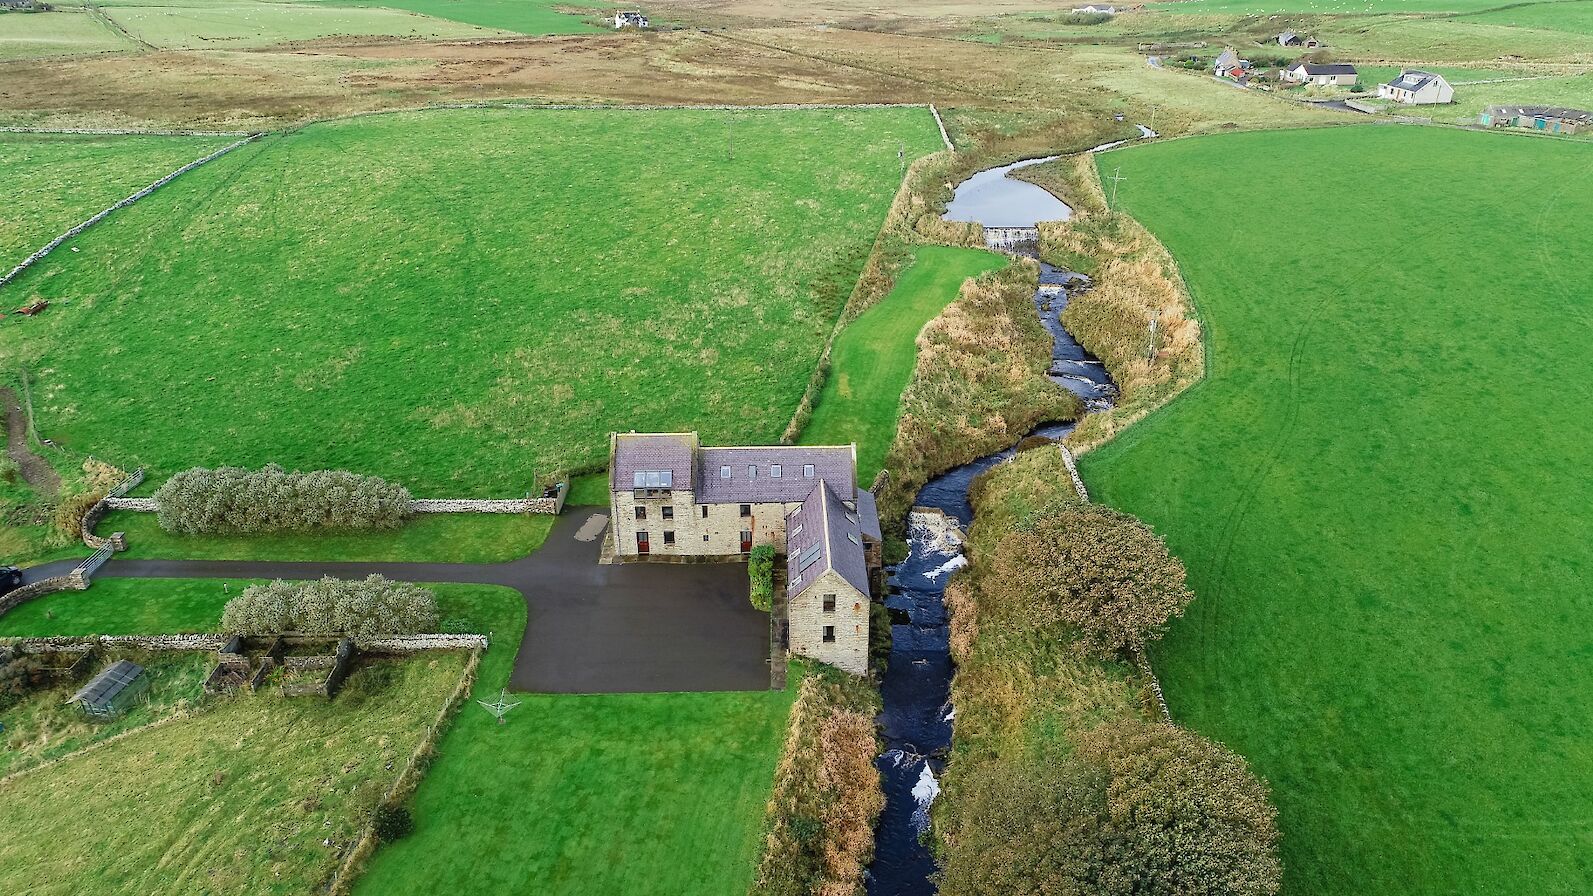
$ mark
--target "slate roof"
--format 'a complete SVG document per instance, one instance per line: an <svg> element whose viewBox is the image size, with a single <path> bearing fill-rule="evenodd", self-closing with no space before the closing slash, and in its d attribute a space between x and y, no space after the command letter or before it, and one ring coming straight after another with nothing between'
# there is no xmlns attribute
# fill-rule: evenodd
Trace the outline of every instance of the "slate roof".
<svg viewBox="0 0 1593 896"><path fill-rule="evenodd" d="M866 537L875 541L882 541L882 532L875 497L871 491L859 489L857 493L856 505L863 533Z"/></svg>
<svg viewBox="0 0 1593 896"><path fill-rule="evenodd" d="M1333 75L1358 75L1358 69L1353 64L1324 64L1300 63L1293 67L1290 71L1303 68L1308 76Z"/></svg>
<svg viewBox="0 0 1593 896"><path fill-rule="evenodd" d="M857 491L855 483L855 452L853 446L771 446L767 447L706 447L699 450L696 499L699 503L792 503L806 500L818 481L828 481L844 500L853 500ZM806 465L814 466L814 475L810 478L804 475ZM772 471L777 464L781 475L776 479ZM729 477L724 477L722 467L729 467Z"/></svg>
<svg viewBox="0 0 1593 896"><path fill-rule="evenodd" d="M144 668L127 660L120 660L105 669L75 694L71 701L93 706L104 706L144 674Z"/></svg>
<svg viewBox="0 0 1593 896"><path fill-rule="evenodd" d="M1277 43L1283 46L1287 46L1298 39L1297 33L1292 31L1284 31L1277 36Z"/></svg>
<svg viewBox="0 0 1593 896"><path fill-rule="evenodd" d="M670 472L674 488L685 489L691 488L697 442L696 433L654 434L621 433L616 435L611 474L611 489L617 491L635 488L635 474L642 472Z"/></svg>
<svg viewBox="0 0 1593 896"><path fill-rule="evenodd" d="M1491 117L1511 117L1520 116L1536 118L1556 119L1586 123L1593 122L1593 112L1565 107L1535 106L1491 106L1487 111Z"/></svg>
<svg viewBox="0 0 1593 896"><path fill-rule="evenodd" d="M1387 86L1413 92L1417 92L1429 84L1440 79L1438 75L1426 72L1414 70L1408 70L1389 82Z"/></svg>
<svg viewBox="0 0 1593 896"><path fill-rule="evenodd" d="M860 514L849 509L828 483L821 480L799 507L786 516L788 594L795 597L826 571L832 569L862 594L870 593Z"/></svg>

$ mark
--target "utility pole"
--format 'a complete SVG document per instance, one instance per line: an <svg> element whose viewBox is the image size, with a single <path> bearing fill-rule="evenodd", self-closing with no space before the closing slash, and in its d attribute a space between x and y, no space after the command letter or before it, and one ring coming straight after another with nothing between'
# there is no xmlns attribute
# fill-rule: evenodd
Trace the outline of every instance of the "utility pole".
<svg viewBox="0 0 1593 896"><path fill-rule="evenodd" d="M1153 132L1156 130L1156 120L1159 113L1159 104L1153 107L1150 128Z"/></svg>
<svg viewBox="0 0 1593 896"><path fill-rule="evenodd" d="M904 172L905 170L905 148L904 144L899 144L898 157L900 170Z"/></svg>
<svg viewBox="0 0 1593 896"><path fill-rule="evenodd" d="M1114 168L1114 174L1109 178L1113 183L1111 199L1111 205L1115 207L1117 204L1117 198L1118 186L1121 181L1129 179L1127 177L1120 174L1120 166Z"/></svg>
<svg viewBox="0 0 1593 896"><path fill-rule="evenodd" d="M1153 309L1152 316L1149 328L1149 339L1147 353L1147 361L1153 361L1155 357L1156 337L1160 313L1160 308Z"/></svg>

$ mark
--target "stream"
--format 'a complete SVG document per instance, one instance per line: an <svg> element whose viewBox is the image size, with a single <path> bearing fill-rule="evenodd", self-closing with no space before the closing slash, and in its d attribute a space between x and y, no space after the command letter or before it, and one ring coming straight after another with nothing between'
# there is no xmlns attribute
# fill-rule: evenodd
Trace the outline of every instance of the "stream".
<svg viewBox="0 0 1593 896"><path fill-rule="evenodd" d="M908 521L909 555L900 565L888 567L889 589L885 602L892 616L893 649L881 686L884 709L878 719L887 748L877 760L887 801L876 831L875 858L868 871L867 892L872 896L932 896L935 862L927 844L930 806L940 791L939 780L950 748L955 711L949 700L954 665L949 653L949 625L943 592L952 573L967 563L961 546L974 514L967 495L974 477L1016 454L1015 445L933 478L919 492ZM1070 297L1090 288L1089 278L1041 262L1041 273L1034 299L1037 314L1054 341L1048 377L1081 397L1087 412L1110 407L1117 391L1102 363L1087 352L1057 319ZM947 220L973 221L989 227L1032 228L1041 220L1067 220L1072 209L1042 188L1005 176L1009 171L1050 160L1037 159L980 172L958 186L946 216ZM1032 434L1058 440L1073 430L1074 422L1041 425ZM1001 244L1016 254L1038 257L1034 244Z"/></svg>

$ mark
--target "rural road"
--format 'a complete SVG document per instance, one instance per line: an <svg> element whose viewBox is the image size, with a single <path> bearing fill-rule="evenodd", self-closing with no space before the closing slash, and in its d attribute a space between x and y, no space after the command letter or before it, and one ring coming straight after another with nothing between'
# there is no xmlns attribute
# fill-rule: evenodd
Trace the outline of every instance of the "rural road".
<svg viewBox="0 0 1593 896"><path fill-rule="evenodd" d="M498 585L519 591L527 602L528 618L510 685L522 691L581 693L762 690L770 687L768 619L749 604L745 568L739 564L598 564L600 539L579 540L576 535L604 511L583 507L558 519L544 545L530 556L499 564L376 562L309 562L112 559L95 574L96 578L202 578L265 579L362 578L373 573L408 582ZM80 561L69 559L24 570L28 581L67 573Z"/></svg>

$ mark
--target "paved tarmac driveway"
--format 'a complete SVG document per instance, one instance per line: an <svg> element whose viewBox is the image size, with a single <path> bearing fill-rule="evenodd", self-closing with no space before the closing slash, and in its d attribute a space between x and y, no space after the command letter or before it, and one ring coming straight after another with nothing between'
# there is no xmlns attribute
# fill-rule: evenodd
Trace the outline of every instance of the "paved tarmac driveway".
<svg viewBox="0 0 1593 896"><path fill-rule="evenodd" d="M544 546L529 556L504 564L395 563L343 563L239 561L110 560L97 577L247 578L309 579L327 575L356 579L375 572L404 581L496 584L520 590L528 605L528 621L510 684L516 690L571 693L756 690L769 688L768 617L749 606L744 564L597 564L601 540L578 541L575 535L600 509L576 508L557 520ZM26 570L29 581L70 570L78 561L66 561Z"/></svg>

